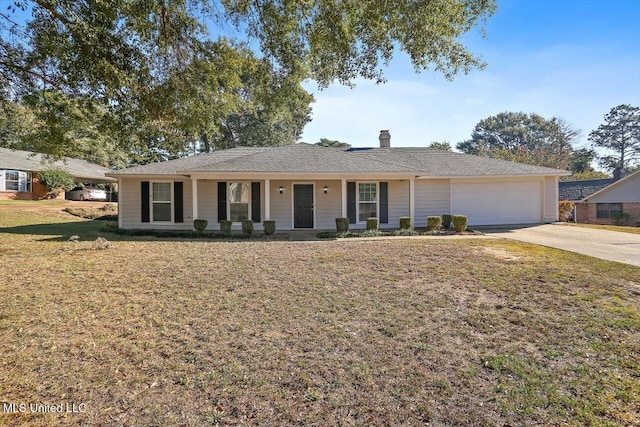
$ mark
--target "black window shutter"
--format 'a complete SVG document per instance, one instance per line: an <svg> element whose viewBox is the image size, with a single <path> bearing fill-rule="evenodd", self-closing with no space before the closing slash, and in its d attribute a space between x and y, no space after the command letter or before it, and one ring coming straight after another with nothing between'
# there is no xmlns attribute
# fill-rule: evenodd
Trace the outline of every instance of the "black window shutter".
<svg viewBox="0 0 640 427"><path fill-rule="evenodd" d="M380 192L380 196L379 200L380 206L379 205L380 213L380 223L385 224L389 223L388 218L388 182L380 182L379 184Z"/></svg>
<svg viewBox="0 0 640 427"><path fill-rule="evenodd" d="M260 182L251 182L251 195L252 217L252 222L261 222L261 210L260 187Z"/></svg>
<svg viewBox="0 0 640 427"><path fill-rule="evenodd" d="M347 182L347 216L351 224L355 224L357 222L356 213L356 182Z"/></svg>
<svg viewBox="0 0 640 427"><path fill-rule="evenodd" d="M141 222L150 222L150 186L148 181L142 181L141 184Z"/></svg>
<svg viewBox="0 0 640 427"><path fill-rule="evenodd" d="M174 222L179 223L184 222L183 211L183 182L179 181L174 181Z"/></svg>
<svg viewBox="0 0 640 427"><path fill-rule="evenodd" d="M219 181L218 184L218 222L222 221L227 219L227 208L226 204L227 194L227 183Z"/></svg>

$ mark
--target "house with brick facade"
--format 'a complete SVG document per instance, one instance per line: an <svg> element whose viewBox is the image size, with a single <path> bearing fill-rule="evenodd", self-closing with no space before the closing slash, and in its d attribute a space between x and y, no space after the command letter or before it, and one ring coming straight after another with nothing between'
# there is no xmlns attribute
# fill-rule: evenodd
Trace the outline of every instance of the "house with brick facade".
<svg viewBox="0 0 640 427"><path fill-rule="evenodd" d="M596 224L619 224L640 226L640 170L616 181L575 203L576 222Z"/></svg>
<svg viewBox="0 0 640 427"><path fill-rule="evenodd" d="M91 184L106 183L115 183L116 179L104 175L112 170L84 160L72 158L65 158L52 162L41 154L27 151L15 150L0 147L0 199L12 199L35 200L45 198L49 192L47 188L40 183L38 173L51 166L57 166L67 171L77 183ZM57 197L64 198L64 192Z"/></svg>

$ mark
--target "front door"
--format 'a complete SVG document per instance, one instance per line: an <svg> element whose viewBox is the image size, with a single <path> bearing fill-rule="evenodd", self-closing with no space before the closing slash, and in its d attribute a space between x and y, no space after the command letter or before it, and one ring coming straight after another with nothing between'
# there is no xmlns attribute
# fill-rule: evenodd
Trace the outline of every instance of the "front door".
<svg viewBox="0 0 640 427"><path fill-rule="evenodd" d="M314 186L311 184L293 184L294 194L294 228L314 228L314 208L313 203L314 199L313 194L313 190Z"/></svg>

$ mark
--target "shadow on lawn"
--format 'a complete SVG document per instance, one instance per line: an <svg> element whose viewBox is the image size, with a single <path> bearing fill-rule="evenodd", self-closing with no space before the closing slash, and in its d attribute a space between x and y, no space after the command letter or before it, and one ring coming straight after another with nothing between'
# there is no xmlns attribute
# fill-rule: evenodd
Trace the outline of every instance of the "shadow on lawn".
<svg viewBox="0 0 640 427"><path fill-rule="evenodd" d="M28 235L50 236L39 240L46 241L66 241L72 236L76 235L80 237L80 240L93 240L99 237L105 237L111 234L100 231L106 221L100 220L89 220L87 221L76 221L53 223L45 223L6 227L0 228L0 234L4 233ZM115 240L134 240L124 238L128 236L113 236ZM112 238L107 237L110 241Z"/></svg>
<svg viewBox="0 0 640 427"><path fill-rule="evenodd" d="M105 224L105 220L93 219L95 220L34 224L0 228L0 234L4 233L28 235L38 235L44 237L39 241L67 241L72 236L79 236L79 241L89 241L94 240L98 237L103 237L111 241L164 241L169 242L173 241L190 242L244 242L267 241L288 241L291 237L287 234L278 233L273 236L262 236L261 233L247 238L238 236L229 238L221 237L210 238L204 237L183 237L169 236L135 235L119 234L101 230Z"/></svg>

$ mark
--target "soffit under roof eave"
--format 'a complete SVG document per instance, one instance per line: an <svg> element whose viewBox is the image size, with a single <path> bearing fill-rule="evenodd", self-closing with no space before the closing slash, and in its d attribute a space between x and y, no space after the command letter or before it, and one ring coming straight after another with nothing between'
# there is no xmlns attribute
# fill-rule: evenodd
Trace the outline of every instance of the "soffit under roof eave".
<svg viewBox="0 0 640 427"><path fill-rule="evenodd" d="M354 172L350 173L326 172L216 172L194 171L178 171L180 172L189 173L192 179L229 179L233 178L240 179L270 179L279 180L306 179L325 180L330 179L334 180L345 179L396 179L416 179L415 173L399 172Z"/></svg>

